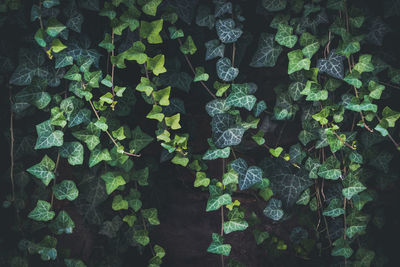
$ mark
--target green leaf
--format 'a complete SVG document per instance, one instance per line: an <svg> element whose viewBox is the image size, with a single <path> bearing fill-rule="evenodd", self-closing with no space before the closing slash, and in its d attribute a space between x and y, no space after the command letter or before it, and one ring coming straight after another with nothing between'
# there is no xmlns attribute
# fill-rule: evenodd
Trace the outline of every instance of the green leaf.
<svg viewBox="0 0 400 267"><path fill-rule="evenodd" d="M331 50L329 54L327 59L319 59L317 63L317 68L319 69L319 73L325 73L332 77L339 79L343 79L344 77L344 66L343 62L344 58L342 55L336 53L335 50Z"/></svg>
<svg viewBox="0 0 400 267"><path fill-rule="evenodd" d="M255 229L254 231L253 229L253 234L256 241L256 244L259 245L264 241L269 238L269 233L264 231L264 232L261 231L257 229Z"/></svg>
<svg viewBox="0 0 400 267"><path fill-rule="evenodd" d="M380 99L382 93L385 88L385 86L375 82L376 81L371 80L368 85L368 90L370 91L369 96L374 99Z"/></svg>
<svg viewBox="0 0 400 267"><path fill-rule="evenodd" d="M85 142L89 150L93 150L100 142L99 136L100 134L100 129L98 129L92 122L85 128L87 129L72 132L72 135L79 140Z"/></svg>
<svg viewBox="0 0 400 267"><path fill-rule="evenodd" d="M333 256L341 256L347 258L345 259L350 258L353 253L353 251L349 244L349 241L344 239L342 237L333 242L333 244L334 248L332 249L331 254Z"/></svg>
<svg viewBox="0 0 400 267"><path fill-rule="evenodd" d="M233 81L237 76L239 73L239 69L234 67L232 67L232 63L230 59L225 57L224 57L222 58L221 58L217 61L216 66L217 74L220 79L224 81L229 82Z"/></svg>
<svg viewBox="0 0 400 267"><path fill-rule="evenodd" d="M230 147L227 147L222 149L212 148L208 149L204 154L202 158L204 160L214 160L220 158L228 158L230 154Z"/></svg>
<svg viewBox="0 0 400 267"><path fill-rule="evenodd" d="M352 173L349 173L345 179L343 180L343 184L345 188L342 189L342 192L343 196L350 200L353 196L367 189L358 179L356 175Z"/></svg>
<svg viewBox="0 0 400 267"><path fill-rule="evenodd" d="M148 57L147 60L147 64L148 70L153 71L154 75L158 76L159 74L164 73L167 71L165 67L164 66L164 62L165 60L164 55L159 54L152 58Z"/></svg>
<svg viewBox="0 0 400 267"><path fill-rule="evenodd" d="M307 205L309 203L310 199L310 190L308 187L300 196L298 200L297 199L296 204L303 205Z"/></svg>
<svg viewBox="0 0 400 267"><path fill-rule="evenodd" d="M206 210L207 212L217 210L222 206L230 204L232 201L232 199L230 195L228 194L225 194L217 196L212 196L208 199L207 204Z"/></svg>
<svg viewBox="0 0 400 267"><path fill-rule="evenodd" d="M105 181L106 187L106 191L108 195L109 195L120 186L126 184L124 178L117 173L115 172L107 172L103 174L102 173L101 178Z"/></svg>
<svg viewBox="0 0 400 267"><path fill-rule="evenodd" d="M44 35L44 30L40 28L39 28L35 34L34 37L35 41L42 47L46 47L46 43Z"/></svg>
<svg viewBox="0 0 400 267"><path fill-rule="evenodd" d="M169 117L165 117L165 123L167 127L171 127L172 130L176 130L181 128L181 125L179 124L180 118L180 113L178 113L174 115Z"/></svg>
<svg viewBox="0 0 400 267"><path fill-rule="evenodd" d="M64 259L64 263L65 263L67 267L87 267L82 260L76 259Z"/></svg>
<svg viewBox="0 0 400 267"><path fill-rule="evenodd" d="M397 121L400 117L400 112L393 110L389 107L385 107L382 112L382 121L384 121L387 123L388 127L395 127L396 120Z"/></svg>
<svg viewBox="0 0 400 267"><path fill-rule="evenodd" d="M271 11L279 11L285 9L287 2L287 0L262 0L262 5L266 10Z"/></svg>
<svg viewBox="0 0 400 267"><path fill-rule="evenodd" d="M219 39L224 43L233 43L235 42L239 39L243 32L240 28L236 27L235 28L235 23L233 19L229 18L225 19L220 19L216 21L216 25L215 26Z"/></svg>
<svg viewBox="0 0 400 267"><path fill-rule="evenodd" d="M90 168L96 165L102 161L108 161L112 159L107 148L101 149L96 147L96 148L92 150L89 159L89 166Z"/></svg>
<svg viewBox="0 0 400 267"><path fill-rule="evenodd" d="M214 143L217 148L224 148L228 146L232 146L237 145L241 142L245 129L241 126L236 124L233 116L229 114L224 113L222 114L216 114L213 118L211 122L212 130L212 138Z"/></svg>
<svg viewBox="0 0 400 267"><path fill-rule="evenodd" d="M126 137L124 133L124 128L122 125L121 127L113 131L112 130L112 135L115 139L120 141L126 139Z"/></svg>
<svg viewBox="0 0 400 267"><path fill-rule="evenodd" d="M54 53L58 53L67 48L67 46L65 46L58 38L53 40L51 45L51 49Z"/></svg>
<svg viewBox="0 0 400 267"><path fill-rule="evenodd" d="M278 147L274 149L272 148L270 148L269 151L271 154L272 155L275 157L279 157L283 151L283 148L282 147Z"/></svg>
<svg viewBox="0 0 400 267"><path fill-rule="evenodd" d="M150 136L143 132L139 126L137 126L132 132L132 140L129 144L129 147L134 150L135 153L139 153L141 150L151 143L154 139L154 138Z"/></svg>
<svg viewBox="0 0 400 267"><path fill-rule="evenodd" d="M207 251L211 253L227 256L229 256L231 249L231 245L227 244L223 244L223 237L215 233L213 233L212 236L212 242L208 248Z"/></svg>
<svg viewBox="0 0 400 267"><path fill-rule="evenodd" d="M54 170L55 166L55 163L46 155L42 158L41 162L27 169L27 173L28 172L33 175L39 179L47 186L50 182L51 180L55 178Z"/></svg>
<svg viewBox="0 0 400 267"><path fill-rule="evenodd" d="M47 235L37 244L32 245L34 246L29 247L30 251L30 253L36 253L40 255L42 260L44 261L55 260L57 257L57 249L56 251L57 240L56 238L48 235Z"/></svg>
<svg viewBox="0 0 400 267"><path fill-rule="evenodd" d="M251 61L250 66L253 67L274 67L279 56L282 51L282 47L278 45L276 45L274 39L274 35L273 35L269 33L261 33L259 43L258 42L258 47Z"/></svg>
<svg viewBox="0 0 400 267"><path fill-rule="evenodd" d="M230 220L223 223L223 229L225 234L228 234L235 231L243 231L248 228L248 223L244 220Z"/></svg>
<svg viewBox="0 0 400 267"><path fill-rule="evenodd" d="M217 114L221 114L227 112L231 107L231 106L227 104L225 99L214 99L206 104L205 108L207 113L212 117L216 115Z"/></svg>
<svg viewBox="0 0 400 267"><path fill-rule="evenodd" d="M217 39L213 39L205 43L206 51L205 55L205 59L206 61L209 60L216 58L220 58L224 57L225 45L222 43Z"/></svg>
<svg viewBox="0 0 400 267"><path fill-rule="evenodd" d="M210 179L206 177L206 173L204 172L196 172L196 178L194 182L194 187L199 187L201 186L208 187L208 186L210 183Z"/></svg>
<svg viewBox="0 0 400 267"><path fill-rule="evenodd" d="M264 136L264 132L260 130L261 131L259 131L254 135L251 137L257 144L261 146L262 145L265 143L265 139L263 138Z"/></svg>
<svg viewBox="0 0 400 267"><path fill-rule="evenodd" d="M325 179L336 180L340 178L338 177L341 177L340 163L337 159L332 156L330 156L320 167L318 173L319 176L325 178Z"/></svg>
<svg viewBox="0 0 400 267"><path fill-rule="evenodd" d="M161 4L162 0L148 0L142 7L142 11L146 14L151 16L155 16L157 11L158 6Z"/></svg>
<svg viewBox="0 0 400 267"><path fill-rule="evenodd" d="M63 211L60 211L55 220L51 223L49 227L54 233L59 234L64 234L62 233L68 234L72 234L74 227L75 229L75 224L71 218L66 211L62 210Z"/></svg>
<svg viewBox="0 0 400 267"><path fill-rule="evenodd" d="M297 36L292 34L293 33L293 29L291 26L284 24L278 24L278 30L275 36L275 41L279 44L285 46L289 48L293 48L295 44L296 44L298 39Z"/></svg>
<svg viewBox="0 0 400 267"><path fill-rule="evenodd" d="M143 92L148 96L150 96L153 91L153 85L149 79L145 77L141 77L141 82L136 86L136 90L140 91L138 92Z"/></svg>
<svg viewBox="0 0 400 267"><path fill-rule="evenodd" d="M168 27L168 29L170 34L170 38L174 40L174 39L178 39L179 38L184 37L184 31L183 33L182 29L178 29L174 26L172 26Z"/></svg>
<svg viewBox="0 0 400 267"><path fill-rule="evenodd" d="M299 71L303 69L305 70L309 70L310 66L310 62L311 63L309 58L303 58L303 54L301 50L295 50L288 53L289 64L288 67L288 74L290 74Z"/></svg>
<svg viewBox="0 0 400 267"><path fill-rule="evenodd" d="M54 146L58 146L58 147L62 146L64 133L62 131L58 130L54 130L54 128L51 124L51 120L47 120L37 125L36 124L36 129L38 136L35 146L35 149L42 149L49 148Z"/></svg>
<svg viewBox="0 0 400 267"><path fill-rule="evenodd" d="M54 195L58 200L62 200L66 199L70 201L74 200L78 197L79 193L79 192L75 184L76 183L71 180L63 180L62 182L57 184L53 186L53 191Z"/></svg>
<svg viewBox="0 0 400 267"><path fill-rule="evenodd" d="M107 131L108 129L108 125L106 121L106 118L102 116L93 124L96 126L96 127L103 131Z"/></svg>
<svg viewBox="0 0 400 267"><path fill-rule="evenodd" d="M171 87L169 86L165 88L157 91L153 92L153 96L154 100L160 104L160 105L164 106L168 106L170 103L169 99L170 95Z"/></svg>
<svg viewBox="0 0 400 267"><path fill-rule="evenodd" d="M329 203L328 207L323 211L323 215L326 216L333 217L337 217L342 215L345 214L345 211L343 207L343 201L337 198L333 198Z"/></svg>
<svg viewBox="0 0 400 267"><path fill-rule="evenodd" d="M196 67L195 69L195 73L194 82L203 81L207 81L209 78L209 74L205 73L204 67Z"/></svg>
<svg viewBox="0 0 400 267"><path fill-rule="evenodd" d="M127 210L129 206L128 203L128 201L124 200L122 196L120 195L115 195L112 202L112 209L116 211L121 210Z"/></svg>
<svg viewBox="0 0 400 267"><path fill-rule="evenodd" d="M327 90L323 90L320 84L317 83L312 81L307 81L305 88L299 93L302 95L307 95L306 101L315 101L326 100L328 97L328 92Z"/></svg>
<svg viewBox="0 0 400 267"><path fill-rule="evenodd" d="M79 82L82 80L82 76L79 72L79 68L75 65L74 65L65 73L64 78L65 79L66 79Z"/></svg>
<svg viewBox="0 0 400 267"><path fill-rule="evenodd" d="M115 48L113 42L112 44L112 39L110 34L106 33L105 36L105 37L99 44L99 46L105 49L106 49L107 52L112 52L114 49Z"/></svg>
<svg viewBox="0 0 400 267"><path fill-rule="evenodd" d="M212 14L210 9L209 7L204 5L200 5L197 9L196 22L197 25L203 27L207 27L211 30L214 26L215 22L215 18L214 14Z"/></svg>
<svg viewBox="0 0 400 267"><path fill-rule="evenodd" d="M54 211L50 211L51 205L51 204L46 201L40 200L38 200L36 206L28 215L29 218L34 220L37 221L49 221L53 219L55 215Z"/></svg>
<svg viewBox="0 0 400 267"><path fill-rule="evenodd" d="M158 214L157 209L153 208L149 208L151 209L142 209L141 212L144 218L148 220L151 225L159 225L160 223L159 219L158 218Z"/></svg>
<svg viewBox="0 0 400 267"><path fill-rule="evenodd" d="M135 230L133 236L134 240L138 243L143 246L146 246L150 241L148 234L149 233L145 230Z"/></svg>
<svg viewBox="0 0 400 267"><path fill-rule="evenodd" d="M115 65L119 68L124 68L126 67L125 63L125 59L130 61L134 60L135 61L139 64L144 64L148 59L147 55L144 53L146 49L145 45L140 41L135 41L130 48L121 53L116 56L111 56L111 63Z"/></svg>
<svg viewBox="0 0 400 267"><path fill-rule="evenodd" d="M151 44L157 44L162 43L162 39L160 35L158 34L161 32L163 25L163 21L164 20L160 19L151 22L141 21L140 30L140 37L146 39Z"/></svg>
<svg viewBox="0 0 400 267"><path fill-rule="evenodd" d="M374 67L371 61L372 56L368 54L364 54L359 57L359 59L358 63L354 66L354 70L358 71L361 75L364 72L372 72L374 69Z"/></svg>
<svg viewBox="0 0 400 267"><path fill-rule="evenodd" d="M123 217L123 221L127 223L130 227L133 227L134 224L137 219L138 218L134 215L127 215Z"/></svg>
<svg viewBox="0 0 400 267"><path fill-rule="evenodd" d="M66 158L68 159L68 163L71 165L82 165L83 163L84 153L84 149L81 143L79 142L73 141L75 142L65 142L60 148L59 152L61 157Z"/></svg>
<svg viewBox="0 0 400 267"><path fill-rule="evenodd" d="M302 50L303 55L307 58L311 59L314 54L319 50L320 44L318 42L314 42L304 47Z"/></svg>
<svg viewBox="0 0 400 267"><path fill-rule="evenodd" d="M197 50L197 48L191 36L189 35L186 39L186 40L180 47L180 51L184 54L186 55L187 54L193 55Z"/></svg>
<svg viewBox="0 0 400 267"><path fill-rule="evenodd" d="M180 165L184 167L186 167L189 162L189 159L185 156L181 155L183 154L178 153L172 158L171 162L175 164Z"/></svg>
<svg viewBox="0 0 400 267"><path fill-rule="evenodd" d="M257 100L255 96L251 95L248 94L250 86L247 82L246 84L232 84L232 90L228 97L226 99L226 104L232 106L245 108L250 111L252 110Z"/></svg>
<svg viewBox="0 0 400 267"><path fill-rule="evenodd" d="M61 33L67 27L60 22L54 17L52 17L48 19L47 23L46 32L49 36L54 37L55 37Z"/></svg>
<svg viewBox="0 0 400 267"><path fill-rule="evenodd" d="M281 219L282 218L284 213L282 209L281 210L282 205L282 201L274 198L273 198L271 199L270 199L266 207L263 212L265 216L275 221L277 221Z"/></svg>
<svg viewBox="0 0 400 267"><path fill-rule="evenodd" d="M231 170L225 173L224 172L223 178L223 182L222 180L223 185L234 184L238 184L238 175L235 171Z"/></svg>

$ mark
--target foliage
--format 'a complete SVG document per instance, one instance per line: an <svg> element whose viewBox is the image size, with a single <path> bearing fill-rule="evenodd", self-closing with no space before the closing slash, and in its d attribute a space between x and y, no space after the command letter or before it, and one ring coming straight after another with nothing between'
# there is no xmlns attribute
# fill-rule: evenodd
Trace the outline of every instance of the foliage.
<svg viewBox="0 0 400 267"><path fill-rule="evenodd" d="M390 27L400 14L398 1L385 1L383 16L377 16L369 5L363 6L363 1L319 0L226 1L109 0L61 1L56 0L24 1L9 0L0 4L0 30L3 36L12 36L12 26L22 35L0 40L0 84L9 91L7 106L11 116L6 135L11 146L11 162L4 188L11 188L2 198L4 210L13 210L12 233L18 243L0 258L0 263L12 266L27 266L32 254L38 254L42 260L70 266L123 266L121 255L133 246L141 253L148 248L148 266L161 266L167 253L150 234L164 220L163 206L153 200L161 176L180 168L188 169L196 191L208 194L205 211L219 214L222 223L210 233L208 252L221 255L222 266L226 256L232 265L238 244L229 244L231 236L251 231L258 246L283 259L286 253L317 262L322 258L337 265L362 266L380 266L385 255L374 247L374 228L382 228L383 222L379 212L385 204L384 190L398 179L398 166L393 164L400 154L398 123L400 113L396 107L400 80L399 55L384 36L400 34ZM61 245L62 235L74 235L82 223L107 239L104 246L110 248L119 246L114 254L102 258L78 259ZM271 227L289 227L290 239ZM241 199L247 198L258 204L255 211ZM291 126L289 141L282 140L287 125ZM206 131L197 125L210 125ZM199 140L207 140L201 148ZM217 173L211 166L219 167Z"/></svg>

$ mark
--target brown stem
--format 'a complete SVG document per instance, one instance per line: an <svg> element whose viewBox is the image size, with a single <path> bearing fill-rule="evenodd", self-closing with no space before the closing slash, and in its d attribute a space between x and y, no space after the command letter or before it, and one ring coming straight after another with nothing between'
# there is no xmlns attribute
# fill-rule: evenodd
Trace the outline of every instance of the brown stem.
<svg viewBox="0 0 400 267"><path fill-rule="evenodd" d="M196 74L195 70L188 57L186 54L183 54L187 63L193 74L194 75ZM211 91L203 81L200 81L201 84L214 99L218 98L211 92ZM178 40L180 46L182 46L182 42L180 38L176 39Z"/></svg>
<svg viewBox="0 0 400 267"><path fill-rule="evenodd" d="M14 117L12 107L13 103L12 98L11 87L9 87L9 91L10 111L10 179L11 183L12 201L16 200L15 199L15 192L14 173L14 129L13 131L14 125Z"/></svg>
<svg viewBox="0 0 400 267"><path fill-rule="evenodd" d="M345 145L348 147L353 150L356 150L356 148L355 148L342 139L336 132L333 132L336 137Z"/></svg>
<svg viewBox="0 0 400 267"><path fill-rule="evenodd" d="M114 78L115 68L115 64L112 64L111 76L112 90L112 99L114 100L115 95L114 86ZM112 31L112 44L114 47L114 31ZM115 50L113 47L111 54L111 55L113 58L115 54L114 50Z"/></svg>
<svg viewBox="0 0 400 267"><path fill-rule="evenodd" d="M399 145L394 139L389 132L388 133L387 135L397 149L399 148ZM380 124L381 120L380 117L377 115L376 116Z"/></svg>
<svg viewBox="0 0 400 267"><path fill-rule="evenodd" d="M118 148L118 145L116 141L112 136L108 130L105 131L105 132L109 137L115 146ZM91 107L95 114L98 120L100 120L100 116L99 116L97 111L94 106L91 100L89 100L89 102L91 106ZM129 152L123 151L123 154L129 155L130 156L139 157L142 155L138 154L134 154Z"/></svg>

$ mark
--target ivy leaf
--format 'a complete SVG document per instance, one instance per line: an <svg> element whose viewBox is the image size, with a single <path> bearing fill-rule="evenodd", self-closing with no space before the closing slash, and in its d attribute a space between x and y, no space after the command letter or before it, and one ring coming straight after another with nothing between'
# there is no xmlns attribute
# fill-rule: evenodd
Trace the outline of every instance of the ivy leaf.
<svg viewBox="0 0 400 267"><path fill-rule="evenodd" d="M217 114L221 114L227 112L231 107L231 106L227 104L225 99L214 99L206 104L205 108L207 113L212 117L213 117Z"/></svg>
<svg viewBox="0 0 400 267"><path fill-rule="evenodd" d="M82 144L78 142L74 141L76 142L65 142L60 148L59 153L60 151L60 156L68 159L68 163L71 165L82 165L83 161L84 154L84 150Z"/></svg>
<svg viewBox="0 0 400 267"><path fill-rule="evenodd" d="M342 189L342 192L343 196L350 200L353 196L367 189L358 179L356 175L352 173L349 173L345 179L343 180L343 184L345 188Z"/></svg>
<svg viewBox="0 0 400 267"><path fill-rule="evenodd" d="M106 32L105 37L99 44L99 46L107 50L107 52L110 52L114 50L114 47L115 49L113 42L112 44L112 39L110 34Z"/></svg>
<svg viewBox="0 0 400 267"><path fill-rule="evenodd" d="M181 29L177 29L175 26L172 26L168 27L168 28L170 35L170 39L177 39L185 36L184 35L184 34L182 30Z"/></svg>
<svg viewBox="0 0 400 267"><path fill-rule="evenodd" d="M58 130L54 130L54 128L51 124L51 120L47 120L37 125L36 124L36 129L38 136L35 146L35 149L42 149L49 148L55 146L62 146L63 142L63 137L64 133L62 131Z"/></svg>
<svg viewBox="0 0 400 267"><path fill-rule="evenodd" d="M232 90L228 97L226 99L226 104L230 106L241 107L245 108L250 111L252 110L256 102L256 97L252 95L248 95L249 88L249 84L232 84Z"/></svg>
<svg viewBox="0 0 400 267"><path fill-rule="evenodd" d="M331 254L333 256L341 256L347 258L345 259L350 258L353 253L353 251L349 244L348 240L343 239L343 237L341 237L334 242L333 243L334 248L332 249Z"/></svg>
<svg viewBox="0 0 400 267"><path fill-rule="evenodd" d="M156 20L151 22L141 21L140 30L140 37L146 39L151 44L157 44L162 43L162 39L160 35L158 34L161 32L163 25L163 21L161 18L160 20Z"/></svg>
<svg viewBox="0 0 400 267"><path fill-rule="evenodd" d="M314 42L304 47L302 50L303 55L307 58L311 59L314 54L319 50L320 44L318 42Z"/></svg>
<svg viewBox="0 0 400 267"><path fill-rule="evenodd" d="M54 37L55 37L61 33L67 27L60 22L54 17L52 17L48 19L47 23L46 32L49 36Z"/></svg>
<svg viewBox="0 0 400 267"><path fill-rule="evenodd" d="M41 161L41 162L27 169L27 173L28 172L33 175L39 179L47 186L50 182L51 180L55 178L54 170L55 166L55 164L53 160L46 155L45 155Z"/></svg>
<svg viewBox="0 0 400 267"><path fill-rule="evenodd" d="M205 56L205 60L210 60L216 58L220 58L224 57L225 45L222 43L217 39L213 39L213 40L208 41L205 43L206 51Z"/></svg>
<svg viewBox="0 0 400 267"><path fill-rule="evenodd" d="M222 206L230 204L232 201L232 199L230 195L226 193L226 194L221 195L217 196L210 196L210 197L207 202L206 212L217 210Z"/></svg>
<svg viewBox="0 0 400 267"><path fill-rule="evenodd" d="M54 211L50 211L51 204L46 201L40 200L38 200L36 206L28 215L28 217L36 221L49 221L53 219L55 215Z"/></svg>
<svg viewBox="0 0 400 267"><path fill-rule="evenodd" d="M204 172L196 172L196 177L194 183L194 187L199 187L201 186L208 187L208 186L210 183L210 179L206 177L206 173Z"/></svg>
<svg viewBox="0 0 400 267"><path fill-rule="evenodd" d="M238 145L240 143L245 130L242 126L235 124L233 116L229 114L224 113L222 114L216 114L211 121L213 142L217 148L224 148L228 146Z"/></svg>
<svg viewBox="0 0 400 267"><path fill-rule="evenodd" d="M100 129L98 129L92 122L83 130L81 130L72 132L72 135L79 140L85 142L89 150L93 150L100 142L99 136L100 134Z"/></svg>
<svg viewBox="0 0 400 267"><path fill-rule="evenodd" d="M189 35L186 39L186 41L179 47L181 52L186 55L187 54L193 55L197 50L197 48L191 36Z"/></svg>
<svg viewBox="0 0 400 267"><path fill-rule="evenodd" d="M320 167L318 173L319 176L325 178L325 179L336 180L340 178L338 177L341 177L340 163L337 159L332 156L330 156Z"/></svg>
<svg viewBox="0 0 400 267"><path fill-rule="evenodd" d="M224 81L228 82L232 81L236 78L239 73L239 69L237 68L232 67L232 64L230 59L225 57L219 59L216 64L217 73L218 77Z"/></svg>
<svg viewBox="0 0 400 267"><path fill-rule="evenodd" d="M326 216L333 217L337 217L344 214L345 212L345 210L343 208L343 201L337 198L333 198L329 203L328 207L323 211L323 215Z"/></svg>
<svg viewBox="0 0 400 267"><path fill-rule="evenodd" d="M45 60L44 54L42 51L34 50L23 50L20 54L20 61L21 63L16 69L13 73L10 78L10 84L12 84L20 86L27 85L31 84L34 76L37 76L41 78L46 79L49 74L48 70L43 67Z"/></svg>
<svg viewBox="0 0 400 267"><path fill-rule="evenodd" d="M289 48L293 48L297 41L298 40L297 36L292 34L293 33L293 29L291 26L284 24L278 24L278 30L275 36L275 41L279 44L285 46Z"/></svg>
<svg viewBox="0 0 400 267"><path fill-rule="evenodd" d="M251 61L250 66L253 67L274 67L279 56L282 51L282 47L278 45L275 44L274 39L274 35L273 35L269 33L261 33L260 38L258 45L258 47Z"/></svg>
<svg viewBox="0 0 400 267"><path fill-rule="evenodd" d="M214 160L220 158L228 158L230 154L230 147L227 147L222 149L212 148L208 149L204 154L202 158L204 160Z"/></svg>
<svg viewBox="0 0 400 267"><path fill-rule="evenodd" d="M246 171L245 175L239 175L239 181L238 179L240 189L243 190L245 190L258 183L262 181L262 171L259 167L255 166L250 166Z"/></svg>
<svg viewBox="0 0 400 267"><path fill-rule="evenodd" d="M62 182L55 185L53 187L54 196L59 200L62 200L67 199L70 201L71 201L75 200L78 196L79 192L74 182L70 180L63 180Z"/></svg>
<svg viewBox="0 0 400 267"><path fill-rule="evenodd" d="M212 14L210 9L209 7L204 5L200 5L197 9L196 22L197 25L203 27L207 27L211 30L214 26L215 22L215 18L214 14Z"/></svg>
<svg viewBox="0 0 400 267"><path fill-rule="evenodd" d="M299 169L294 167L289 163L282 159L278 158L279 159L266 159L259 164L263 171L265 176L268 177L271 183L271 188L274 193L283 203L284 207L289 207L293 205L299 198L302 192L311 185L313 184L313 181L308 177L308 173L303 169Z"/></svg>
<svg viewBox="0 0 400 267"><path fill-rule="evenodd" d="M298 200L297 199L296 204L303 205L307 205L309 203L310 199L310 190L308 187L300 196Z"/></svg>
<svg viewBox="0 0 400 267"><path fill-rule="evenodd" d="M139 126L137 126L132 132L132 140L129 144L129 147L134 150L135 153L139 153L141 150L151 143L154 139L154 138L150 136L143 132Z"/></svg>
<svg viewBox="0 0 400 267"><path fill-rule="evenodd" d="M310 157L306 160L305 167L307 171L308 169L309 173L309 178L313 179L317 179L318 177L318 170L321 164L320 163L318 159L314 159Z"/></svg>
<svg viewBox="0 0 400 267"><path fill-rule="evenodd" d="M323 90L320 84L312 81L307 81L305 88L300 92L301 95L305 95L307 96L306 99L308 101L315 101L326 100L328 97L328 92L327 90Z"/></svg>
<svg viewBox="0 0 400 267"><path fill-rule="evenodd" d="M195 73L194 82L203 81L207 81L209 78L209 74L205 73L204 67L196 67L195 69Z"/></svg>
<svg viewBox="0 0 400 267"><path fill-rule="evenodd" d="M142 7L143 12L148 15L153 16L155 16L157 11L158 6L161 4L162 0L148 0L150 1L146 1L144 5Z"/></svg>
<svg viewBox="0 0 400 267"><path fill-rule="evenodd" d="M274 198L271 198L268 203L266 207L263 212L265 216L275 221L277 221L281 219L282 218L284 213L282 209L281 210L282 205L282 201Z"/></svg>
<svg viewBox="0 0 400 267"><path fill-rule="evenodd" d="M121 210L127 210L129 206L128 203L128 201L124 200L122 196L120 195L115 195L112 202L112 209L116 211Z"/></svg>
<svg viewBox="0 0 400 267"><path fill-rule="evenodd" d="M164 73L167 71L165 67L164 66L165 59L164 55L159 54L152 58L148 57L147 60L147 64L148 70L149 70L153 71L154 75L158 76L159 74Z"/></svg>
<svg viewBox="0 0 400 267"><path fill-rule="evenodd" d="M354 70L358 71L361 75L364 72L372 72L374 69L374 67L371 61L372 56L368 54L364 54L359 57L359 59L358 63L354 66Z"/></svg>
<svg viewBox="0 0 400 267"><path fill-rule="evenodd" d="M272 155L275 157L279 157L283 151L283 148L281 147L276 147L278 148L273 149L275 148L270 148L269 151L271 154Z"/></svg>
<svg viewBox="0 0 400 267"><path fill-rule="evenodd" d="M84 18L82 14L77 12L76 12L70 17L69 17L66 23L66 26L73 31L79 33L81 32L81 28L84 21Z"/></svg>
<svg viewBox="0 0 400 267"><path fill-rule="evenodd" d="M309 70L310 66L311 63L309 58L303 58L303 54L301 50L295 50L288 53L289 64L288 67L288 74L291 74L295 72L299 71L303 69L305 70Z"/></svg>
<svg viewBox="0 0 400 267"><path fill-rule="evenodd" d="M102 161L108 161L112 159L107 148L101 149L97 147L96 148L92 150L89 159L89 166L90 168L96 165Z"/></svg>
<svg viewBox="0 0 400 267"><path fill-rule="evenodd" d="M134 234L133 236L135 241L140 244L140 245L145 246L150 242L150 237L149 239L148 232L145 230L135 230Z"/></svg>
<svg viewBox="0 0 400 267"><path fill-rule="evenodd" d="M159 219L158 218L158 214L157 209L153 208L149 208L151 209L142 209L141 212L143 217L148 220L151 225L159 225L160 223Z"/></svg>
<svg viewBox="0 0 400 267"><path fill-rule="evenodd" d="M127 184L126 183L123 177L119 175L115 172L107 172L103 174L102 173L101 178L105 181L106 187L106 191L108 195L109 195L120 186L123 185Z"/></svg>
<svg viewBox="0 0 400 267"><path fill-rule="evenodd" d="M262 5L266 10L271 11L279 11L285 9L287 2L287 0L262 0Z"/></svg>
<svg viewBox="0 0 400 267"><path fill-rule="evenodd" d="M227 256L229 256L231 249L231 245L229 244L223 244L223 237L217 234L218 233L213 233L212 236L212 242L208 248L207 251L211 253Z"/></svg>
<svg viewBox="0 0 400 267"><path fill-rule="evenodd" d="M233 19L229 18L225 19L220 19L216 21L216 25L215 25L218 37L223 43L233 43L237 41L239 39L243 32L240 28L236 27L235 29L235 23Z"/></svg>
<svg viewBox="0 0 400 267"><path fill-rule="evenodd" d="M181 125L179 124L180 118L180 113L178 113L174 115L169 117L165 117L165 123L167 127L171 127L172 130L176 130L181 128Z"/></svg>
<svg viewBox="0 0 400 267"><path fill-rule="evenodd" d="M319 69L319 73L325 73L332 77L339 79L343 79L344 77L344 66L343 62L344 58L342 55L336 53L335 50L331 50L329 54L327 59L319 59L317 63L317 68Z"/></svg>
<svg viewBox="0 0 400 267"><path fill-rule="evenodd" d="M53 232L57 234L61 234L65 233L66 234L70 234L72 233L74 228L75 228L75 224L71 218L66 211L62 210L63 211L60 211L55 220L51 223L49 227L52 231Z"/></svg>
<svg viewBox="0 0 400 267"><path fill-rule="evenodd" d="M243 231L248 228L248 223L244 220L230 220L223 223L223 229L225 234L228 234L235 231Z"/></svg>
<svg viewBox="0 0 400 267"><path fill-rule="evenodd" d="M368 85L368 90L370 91L369 96L374 99L380 99L382 93L385 88L385 86L375 82L376 81L371 80Z"/></svg>
<svg viewBox="0 0 400 267"><path fill-rule="evenodd" d="M263 111L264 112L267 109L267 105L264 100L260 100L262 101L257 102L253 111L253 113L255 117L259 117Z"/></svg>

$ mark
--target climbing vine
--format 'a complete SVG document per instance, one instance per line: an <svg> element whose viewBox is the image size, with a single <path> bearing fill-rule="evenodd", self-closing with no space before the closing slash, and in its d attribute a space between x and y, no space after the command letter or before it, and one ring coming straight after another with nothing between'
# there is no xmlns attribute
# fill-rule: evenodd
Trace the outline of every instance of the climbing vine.
<svg viewBox="0 0 400 267"><path fill-rule="evenodd" d="M230 242L239 233L252 236L253 242L261 248L267 258L259 266L281 261L280 266L294 266L285 256L289 255L324 266L383 266L387 260L385 252L373 243L385 225L385 194L389 187L398 184L399 139L397 102L400 86L399 52L390 41L400 34L395 26L400 16L400 1L387 1L375 11L376 4L342 0L263 0L259 1L135 0L47 0L29 1L7 0L0 3L0 33L10 38L0 40L0 83L9 96L3 99L7 121L4 133L10 146L8 171L3 175L2 208L12 235L0 240L13 243L0 258L0 264L7 266L30 266L40 260L59 266L124 266L126 253L134 249L143 266L175 265L168 261L168 250L153 237L166 215L157 199L160 181L169 173L184 172L194 193L207 195L202 212L218 216L212 232L207 232L209 245L203 249L218 256L217 266L252 266L240 261L240 242ZM101 242L100 248L84 256L65 242L65 236L81 233L91 228ZM106 257L93 256L100 251L114 251Z"/></svg>

